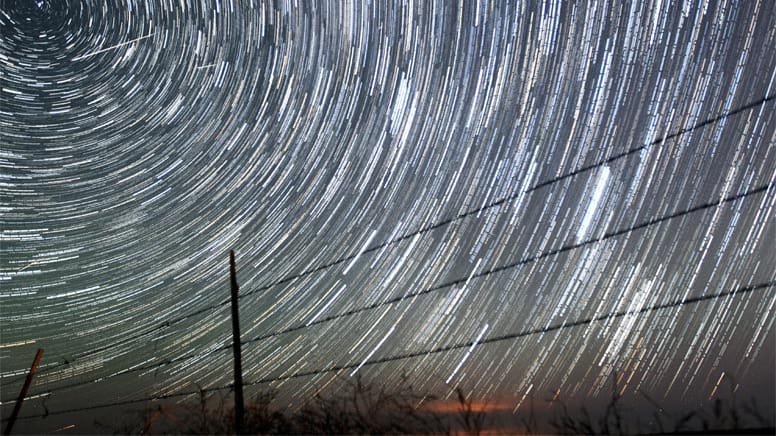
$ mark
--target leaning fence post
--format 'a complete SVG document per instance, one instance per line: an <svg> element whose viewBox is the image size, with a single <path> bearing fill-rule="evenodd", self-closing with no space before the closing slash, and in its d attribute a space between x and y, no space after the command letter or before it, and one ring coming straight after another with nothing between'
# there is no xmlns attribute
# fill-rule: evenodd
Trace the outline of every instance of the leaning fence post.
<svg viewBox="0 0 776 436"><path fill-rule="evenodd" d="M21 406L30 386L37 367L42 357L44 349L38 349L24 384L17 400L4 432L4 436L10 435L14 424L20 410Z"/></svg>

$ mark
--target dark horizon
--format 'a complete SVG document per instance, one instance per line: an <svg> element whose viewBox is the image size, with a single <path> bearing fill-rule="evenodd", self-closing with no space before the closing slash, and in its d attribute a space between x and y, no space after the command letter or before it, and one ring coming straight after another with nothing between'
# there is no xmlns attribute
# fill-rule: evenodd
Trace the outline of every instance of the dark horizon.
<svg viewBox="0 0 776 436"><path fill-rule="evenodd" d="M610 397L609 401L598 404L565 401L557 392L529 396L518 404L499 400L480 401L470 397L462 390L463 398L459 399L456 394L446 397L414 391L409 383L394 390L387 389L387 396L416 407L403 425L416 429L409 433L427 432L428 428L467 434L467 425L479 434L548 434L591 433L587 431L575 432L571 429L593 428L595 434L709 434L770 434L773 430L773 417L755 398L737 399L730 391L693 405L657 400L642 392L635 396ZM144 428L152 433L178 432L186 428L198 428L196 422L204 416L199 409L199 393L181 398L121 404L115 404L111 407L90 406L79 412L60 410L43 417L30 414L30 409L41 409L28 404L27 411L16 424L14 433L35 434L67 431L76 434L134 433ZM254 417L252 410L269 398L268 410L283 413L287 423L299 426L305 410L323 410L341 417L356 413L338 400L355 398L352 393L355 380L342 380L333 388L321 392L326 405L320 406L312 399L295 407L278 401L277 393L259 389L249 389L246 398L247 416ZM233 426L233 391L206 392L208 416L220 425ZM384 406L368 425L373 425L371 433L380 434L395 423L395 418L407 412ZM373 381L365 381L361 399L374 400L386 387ZM342 433L342 428L334 427L322 427L327 432ZM325 431L302 431L300 427L293 431L308 434ZM345 427L356 432L359 427ZM7 426L7 416L2 424Z"/></svg>

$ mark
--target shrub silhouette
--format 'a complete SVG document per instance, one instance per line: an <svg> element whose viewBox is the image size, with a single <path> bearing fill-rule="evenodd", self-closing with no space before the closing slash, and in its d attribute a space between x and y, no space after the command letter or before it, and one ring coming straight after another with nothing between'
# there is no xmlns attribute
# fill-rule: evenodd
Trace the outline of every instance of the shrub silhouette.
<svg viewBox="0 0 776 436"><path fill-rule="evenodd" d="M461 434L479 435L485 431L488 418L487 412L474 406L474 402L460 387L455 390L456 400L453 408L447 403L441 409L453 413L434 411L433 403L441 400L436 396L419 394L404 376L400 384L389 387L365 382L360 378L338 380L340 384L314 396L297 410L284 410L274 406L275 392L263 391L246 400L244 433L251 434ZM717 399L707 407L675 417L652 400L651 404L657 409L654 423L648 427L639 422L639 416L645 417L650 411L628 409L621 404L616 385L613 385L611 400L600 415L594 416L584 407L573 413L561 399L546 400L556 410L543 431L537 423L533 411L533 396L530 403L530 416L519 421L516 416L513 425L501 431L520 431L525 434L571 434L750 434L774 434L773 417L762 413L754 400L742 406L734 400ZM209 396L201 388L198 402L148 406L133 421L118 428L96 423L115 434L234 434L234 412L229 391Z"/></svg>

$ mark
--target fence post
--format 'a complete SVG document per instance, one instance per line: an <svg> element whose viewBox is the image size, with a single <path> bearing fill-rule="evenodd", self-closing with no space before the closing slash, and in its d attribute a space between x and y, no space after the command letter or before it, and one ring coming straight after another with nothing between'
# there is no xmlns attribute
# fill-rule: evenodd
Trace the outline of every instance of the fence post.
<svg viewBox="0 0 776 436"><path fill-rule="evenodd" d="M237 283L236 277L235 258L234 251L230 249L230 273L231 295L231 306L232 316L233 338L234 368L235 411L235 432L239 435L244 434L243 423L244 425L244 409L243 386L241 359L241 348L240 329L238 305L238 295L239 287Z"/></svg>
<svg viewBox="0 0 776 436"><path fill-rule="evenodd" d="M39 364L44 350L42 348L37 350L37 352L18 398L15 405L4 432L4 436L10 435L16 419L20 410L21 406L30 386L37 367Z"/></svg>

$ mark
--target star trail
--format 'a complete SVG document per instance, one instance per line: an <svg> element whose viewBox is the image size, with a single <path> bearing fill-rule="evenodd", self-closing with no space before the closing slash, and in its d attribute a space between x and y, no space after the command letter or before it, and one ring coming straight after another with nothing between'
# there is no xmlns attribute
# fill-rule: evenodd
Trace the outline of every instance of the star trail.
<svg viewBox="0 0 776 436"><path fill-rule="evenodd" d="M770 1L624 2L386 0L382 1L204 0L110 2L5 0L0 3L0 391L3 419L9 415L37 347L46 351L24 406L22 429L43 432L76 422L96 410L136 406L151 399L184 400L201 392L228 391L232 377L228 252L236 252L245 392L275 388L282 403L295 407L338 380L359 376L392 386L408 378L418 390L446 397L462 386L477 399L522 407L529 395L559 396L571 402L607 403L613 377L625 400L647 395L670 407L691 407L722 395L756 398L773 411L776 345L776 3Z"/></svg>

